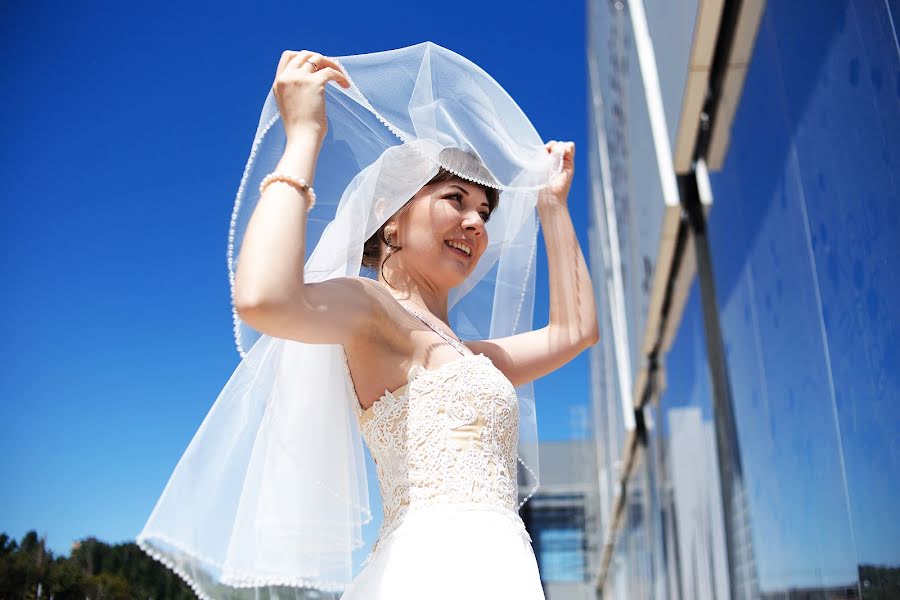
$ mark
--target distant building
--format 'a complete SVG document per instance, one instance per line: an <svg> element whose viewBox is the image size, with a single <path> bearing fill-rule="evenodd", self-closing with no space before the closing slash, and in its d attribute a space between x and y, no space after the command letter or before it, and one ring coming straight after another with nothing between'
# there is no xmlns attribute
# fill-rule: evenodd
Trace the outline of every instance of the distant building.
<svg viewBox="0 0 900 600"><path fill-rule="evenodd" d="M556 442L544 442L540 444L541 485L538 492L524 507L526 525L531 536L547 600L592 600L595 596L590 582L596 569L600 546L599 525L596 519L598 498L595 454L591 440L573 440Z"/></svg>
<svg viewBox="0 0 900 600"><path fill-rule="evenodd" d="M670 492L664 503L675 523L679 574L683 595L688 598L703 600L728 597L728 574L719 475L715 460L715 442L712 423L703 421L700 409L695 407L671 409L668 414L670 435L667 455L671 458L670 479L666 487Z"/></svg>

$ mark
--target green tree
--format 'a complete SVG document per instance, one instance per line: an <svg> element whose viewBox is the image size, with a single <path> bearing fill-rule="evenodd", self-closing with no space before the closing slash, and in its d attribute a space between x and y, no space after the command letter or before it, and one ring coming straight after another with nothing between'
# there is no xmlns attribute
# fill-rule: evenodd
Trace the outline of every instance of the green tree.
<svg viewBox="0 0 900 600"><path fill-rule="evenodd" d="M171 571L145 553L134 543L109 545L93 537L79 541L69 556L55 557L46 547L45 540L30 530L18 543L7 535L0 532L0 600L35 600L40 584L42 600L48 600L51 594L55 600L178 600L194 600L195 596L189 587Z"/></svg>

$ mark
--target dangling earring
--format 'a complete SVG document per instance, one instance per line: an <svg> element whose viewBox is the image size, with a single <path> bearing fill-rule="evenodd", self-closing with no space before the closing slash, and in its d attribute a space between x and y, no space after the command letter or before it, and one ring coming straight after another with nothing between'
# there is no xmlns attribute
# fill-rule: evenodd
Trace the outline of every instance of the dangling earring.
<svg viewBox="0 0 900 600"><path fill-rule="evenodd" d="M384 274L384 266L390 256L400 248L392 244L391 239L395 232L394 226L387 226L380 230L379 235L384 243L388 246L386 255L381 262L380 272L381 276L385 281L389 287L393 287Z"/></svg>
<svg viewBox="0 0 900 600"><path fill-rule="evenodd" d="M389 248L392 249L397 248L392 244L391 238L395 232L394 228L389 226L384 229L385 241Z"/></svg>

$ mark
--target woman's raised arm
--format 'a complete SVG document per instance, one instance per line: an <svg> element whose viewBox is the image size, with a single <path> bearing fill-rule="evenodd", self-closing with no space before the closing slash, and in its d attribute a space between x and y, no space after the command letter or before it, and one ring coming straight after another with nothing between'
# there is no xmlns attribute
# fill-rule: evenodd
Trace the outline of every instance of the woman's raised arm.
<svg viewBox="0 0 900 600"><path fill-rule="evenodd" d="M549 276L549 324L544 328L504 338L466 343L474 352L483 352L517 386L530 382L559 368L598 341L599 337L595 302L590 275L577 238L567 204L567 199L574 173L574 146L571 142L564 144L553 141L546 145L549 152L563 152L563 171L551 185L541 191L537 207L546 246Z"/></svg>
<svg viewBox="0 0 900 600"><path fill-rule="evenodd" d="M312 197L293 184L276 181L267 186L250 218L238 258L234 284L234 303L240 318L256 330L277 337L313 343L342 343L351 339L359 326L371 316L375 292L360 279L339 279L308 285L303 280L305 257L307 214ZM279 63L273 87L287 139L286 148L275 172L305 180L313 187L317 160L327 129L325 106L325 87L330 80L349 88L349 82L336 63L318 53L305 51L284 51Z"/></svg>

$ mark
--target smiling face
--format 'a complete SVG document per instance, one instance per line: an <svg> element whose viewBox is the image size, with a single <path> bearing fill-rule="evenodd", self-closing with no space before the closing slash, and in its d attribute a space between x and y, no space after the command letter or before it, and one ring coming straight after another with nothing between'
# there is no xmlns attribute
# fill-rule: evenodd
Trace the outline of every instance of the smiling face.
<svg viewBox="0 0 900 600"><path fill-rule="evenodd" d="M485 225L497 201L496 192L457 177L438 178L421 189L402 210L387 222L386 236L393 246L399 246L403 251L394 251L386 262L384 269L387 281L394 282L396 273L427 281L430 286L446 289L458 286L471 274L488 245L488 235Z"/></svg>

